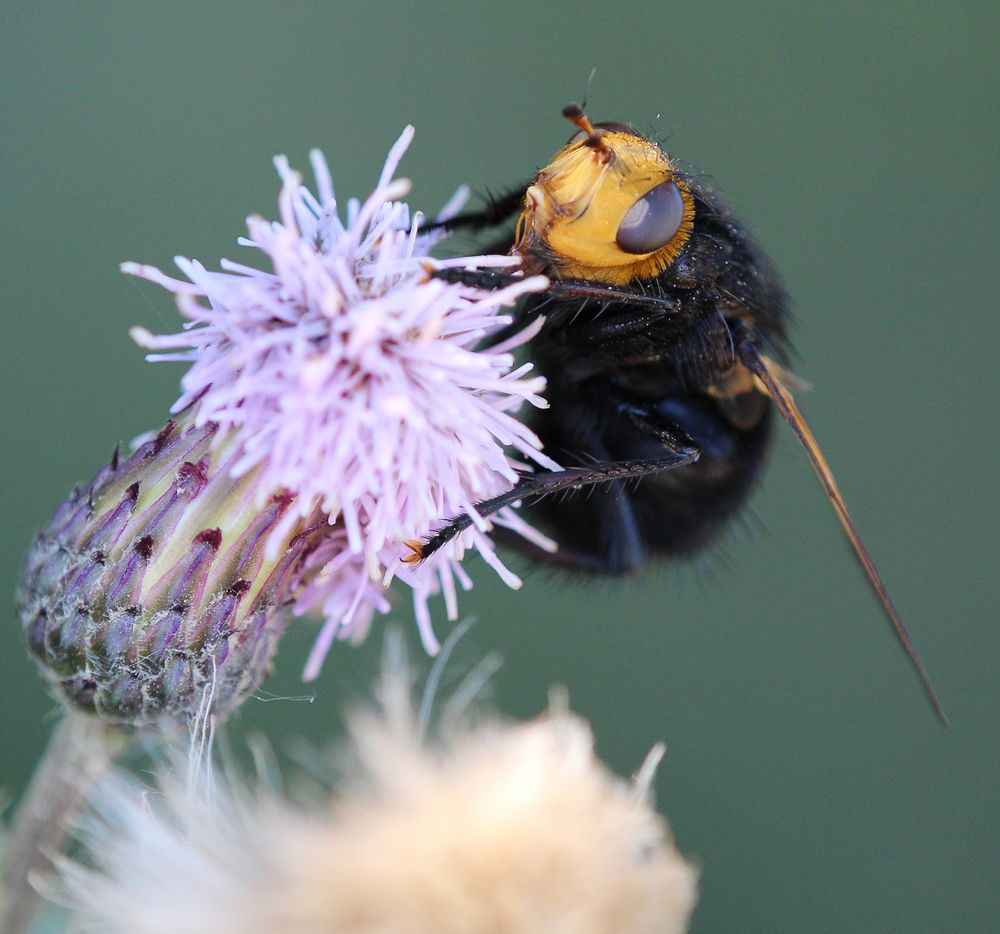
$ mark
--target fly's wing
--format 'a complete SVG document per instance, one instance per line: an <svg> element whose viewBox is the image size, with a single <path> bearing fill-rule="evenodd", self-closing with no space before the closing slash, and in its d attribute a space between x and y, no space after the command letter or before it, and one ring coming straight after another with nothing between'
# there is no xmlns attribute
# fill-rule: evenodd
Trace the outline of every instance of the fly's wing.
<svg viewBox="0 0 1000 934"><path fill-rule="evenodd" d="M762 392L770 397L803 446L858 560L898 640L911 662L938 719L946 726L948 721L926 669L871 557L861 538L830 468L814 436L786 385L787 380L781 367L758 350L750 335L745 328L738 345L738 351L741 361L753 374Z"/></svg>

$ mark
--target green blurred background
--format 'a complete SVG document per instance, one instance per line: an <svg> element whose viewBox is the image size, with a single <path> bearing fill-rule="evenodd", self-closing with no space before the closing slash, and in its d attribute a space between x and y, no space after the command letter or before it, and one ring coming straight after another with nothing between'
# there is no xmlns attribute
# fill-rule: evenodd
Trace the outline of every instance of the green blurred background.
<svg viewBox="0 0 1000 934"><path fill-rule="evenodd" d="M681 848L702 866L695 931L983 931L1000 926L996 455L996 5L981 3L698 4L614 3L566 14L514 0L501 4L372 4L350 11L329 3L5 5L0 13L0 192L4 355L2 587L9 607L26 543L74 483L90 476L119 441L161 424L181 370L145 364L125 333L132 323L172 331L178 319L166 293L118 274L127 258L168 266L176 252L207 261L232 254L246 214L275 214L274 152L305 168L310 146L326 150L340 194L365 194L404 123L418 128L402 171L416 181L410 204L434 210L462 180L481 190L523 180L548 159L570 133L558 109L582 96L596 67L588 108L595 119L627 120L662 134L675 154L707 170L763 238L795 299L798 371L817 387L803 403L953 719L949 732L937 725L844 544L833 516L793 439L782 432L749 526L696 566L664 567L630 582L585 586L538 573L510 593L482 566L464 609L481 619L462 647L463 665L496 648L507 660L493 687L499 708L520 717L542 710L549 684L567 684L574 708L591 720L602 757L626 775L658 738L670 747L657 787ZM249 701L238 725L273 737L337 735L345 702L361 693L377 667L381 640L335 650L320 681L305 691L298 678L315 625L304 620L288 634L268 696L314 694L314 703ZM25 653L11 609L0 654L0 782L15 795L23 787L51 729L54 709Z"/></svg>

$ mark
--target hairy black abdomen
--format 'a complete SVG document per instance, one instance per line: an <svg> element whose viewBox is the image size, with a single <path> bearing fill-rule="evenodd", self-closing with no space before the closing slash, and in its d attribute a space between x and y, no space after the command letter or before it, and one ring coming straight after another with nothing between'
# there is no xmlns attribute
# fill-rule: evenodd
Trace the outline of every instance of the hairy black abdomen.
<svg viewBox="0 0 1000 934"><path fill-rule="evenodd" d="M706 546L739 511L758 478L770 436L770 405L764 400L758 421L749 429L739 429L726 419L712 397L678 388L659 397L653 405L662 419L688 436L702 450L698 462L676 469L663 471L635 481L613 483L566 496L554 495L529 510L528 519L542 526L577 557L590 554L594 558L592 570L618 575L640 569L654 555L685 555ZM550 407L535 424L549 453L566 466L584 466L590 461L624 461L657 457L665 451L662 442L637 432L626 416L607 403L606 389L594 384L557 388Z"/></svg>
<svg viewBox="0 0 1000 934"><path fill-rule="evenodd" d="M770 436L770 406L765 410L758 424L748 430L739 430L723 418L713 400L705 397L690 396L665 400L663 408L668 410L670 418L694 440L702 452L699 461L675 471L666 471L639 480L628 492L644 541L651 552L676 554L694 551L708 544L730 521L741 508L758 478ZM634 449L636 439L622 439Z"/></svg>

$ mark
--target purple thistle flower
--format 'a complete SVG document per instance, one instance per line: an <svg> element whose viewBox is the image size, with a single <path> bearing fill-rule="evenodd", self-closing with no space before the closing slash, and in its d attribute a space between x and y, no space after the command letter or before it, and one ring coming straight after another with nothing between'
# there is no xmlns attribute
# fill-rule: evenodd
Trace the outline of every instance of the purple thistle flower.
<svg viewBox="0 0 1000 934"><path fill-rule="evenodd" d="M190 259L175 259L186 279L174 279L151 267L127 262L122 271L153 281L174 292L186 325L181 333L157 336L137 327L132 333L137 343L156 352L147 359L190 362L174 412L189 411L194 427L216 426L234 450L226 465L234 479L253 473L255 508L261 509L277 494L289 496L288 506L269 533L265 552L271 561L316 511L324 515L329 530L304 558L294 595L296 612L317 611L326 619L304 674L314 678L334 639L363 637L374 612L388 611L385 588L395 574L413 588L418 625L427 650L437 650L427 607L428 596L443 591L449 619L457 615L456 590L472 586L459 564L466 549L473 548L513 587L520 583L498 560L481 519L451 547L416 569L402 565L403 541L424 535L436 521L464 512L474 516L474 503L510 488L527 461L551 469L558 466L540 451L538 438L514 415L524 402L543 407L544 379L529 374L531 364L516 365L511 351L532 336L528 331L490 350L476 350L484 337L512 321L501 309L521 295L546 286L544 277L529 278L496 292L430 279L427 265L506 266L510 257L467 257L441 262L428 256L441 232L420 233L420 217L398 200L410 190L408 180L392 178L414 131L408 127L392 148L373 193L364 202L348 201L345 220L340 219L327 164L319 152L310 154L318 191L310 193L282 156L274 160L282 181L279 222L251 216L243 244L260 252L270 269L224 261L217 273ZM546 546L547 542L510 509L492 518ZM441 215L447 218L459 208L465 193L459 192Z"/></svg>

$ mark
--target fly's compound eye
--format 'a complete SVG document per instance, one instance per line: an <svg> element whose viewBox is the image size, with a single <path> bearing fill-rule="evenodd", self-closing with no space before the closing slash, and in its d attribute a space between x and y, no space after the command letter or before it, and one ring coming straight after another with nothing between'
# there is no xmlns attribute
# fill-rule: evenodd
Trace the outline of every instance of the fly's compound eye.
<svg viewBox="0 0 1000 934"><path fill-rule="evenodd" d="M668 244L677 233L683 223L685 214L685 204L678 186L671 180L656 186L635 202L623 217L616 236L616 243L619 249L627 254L647 254L655 252Z"/></svg>

